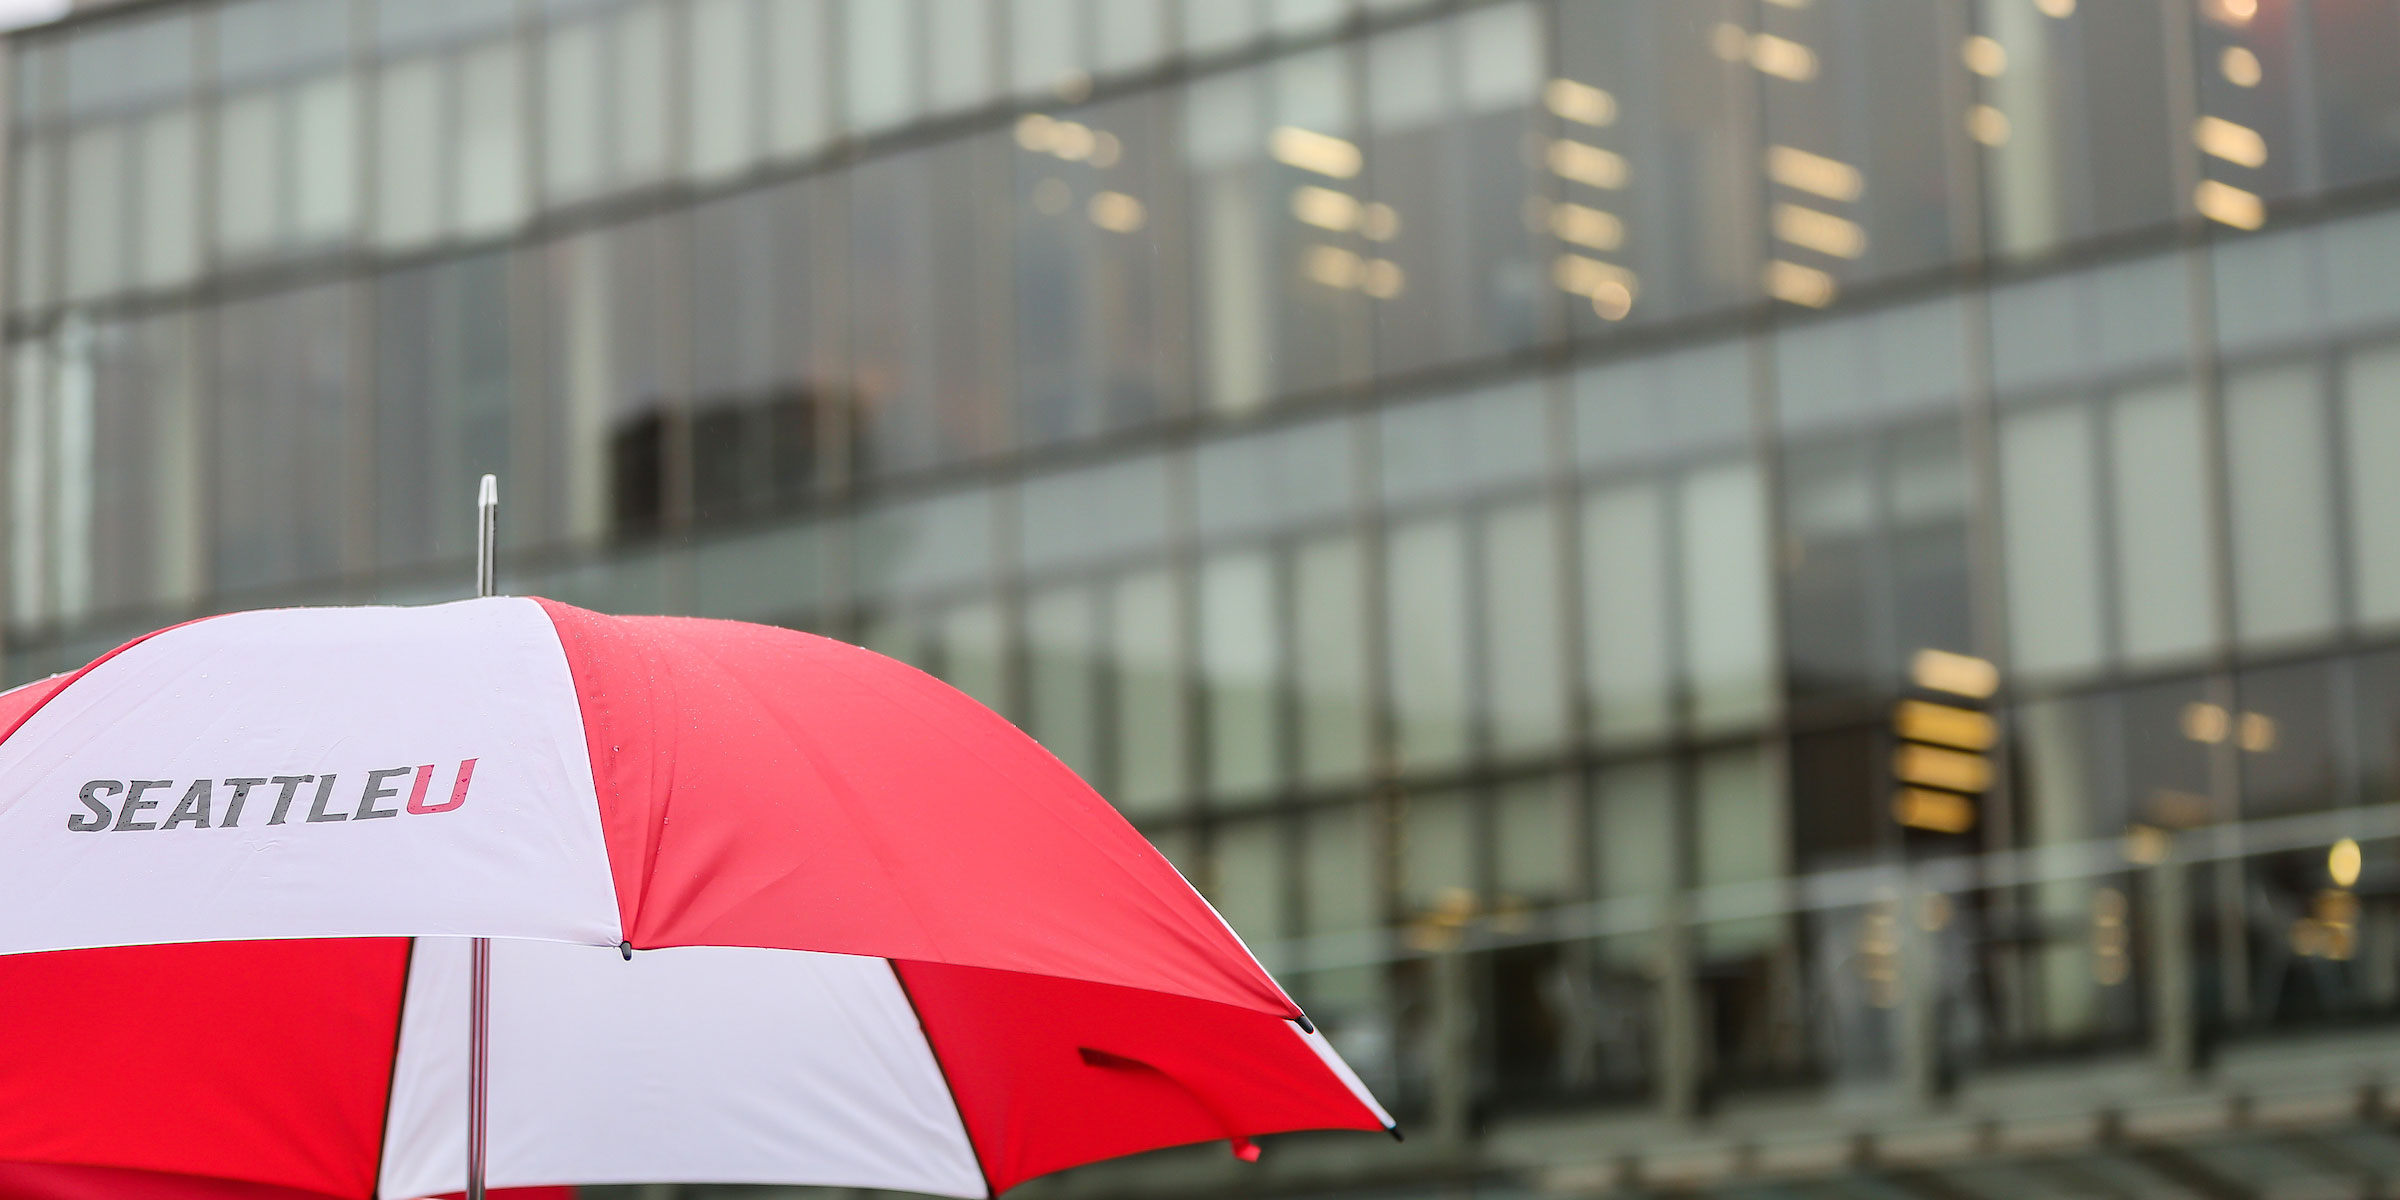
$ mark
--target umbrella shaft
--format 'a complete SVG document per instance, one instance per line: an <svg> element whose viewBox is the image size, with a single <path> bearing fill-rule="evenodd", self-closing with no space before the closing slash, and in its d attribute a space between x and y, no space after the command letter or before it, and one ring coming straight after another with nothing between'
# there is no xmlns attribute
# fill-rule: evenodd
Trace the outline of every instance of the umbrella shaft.
<svg viewBox="0 0 2400 1200"><path fill-rule="evenodd" d="M471 972L469 1085L466 1200L484 1200L488 1117L488 1016L491 943L489 938L477 938L472 941Z"/></svg>
<svg viewBox="0 0 2400 1200"><path fill-rule="evenodd" d="M488 1099L489 987L491 946L489 938L476 938L472 941L466 1200L485 1200ZM477 596L490 598L496 591L497 494L496 477L486 473L479 482L477 502Z"/></svg>

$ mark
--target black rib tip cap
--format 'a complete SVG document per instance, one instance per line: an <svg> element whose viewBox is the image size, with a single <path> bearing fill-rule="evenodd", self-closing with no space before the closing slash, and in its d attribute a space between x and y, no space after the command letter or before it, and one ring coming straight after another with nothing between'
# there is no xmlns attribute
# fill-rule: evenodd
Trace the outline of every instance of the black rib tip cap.
<svg viewBox="0 0 2400 1200"><path fill-rule="evenodd" d="M1400 1127L1396 1124L1386 1127L1386 1131L1392 1138L1396 1142L1404 1142L1405 1139Z"/></svg>
<svg viewBox="0 0 2400 1200"><path fill-rule="evenodd" d="M1312 1034L1316 1033L1316 1028L1304 1013L1290 1018L1302 1032Z"/></svg>
<svg viewBox="0 0 2400 1200"><path fill-rule="evenodd" d="M618 948L624 960L630 962L633 956L633 949L629 940L621 941Z"/></svg>

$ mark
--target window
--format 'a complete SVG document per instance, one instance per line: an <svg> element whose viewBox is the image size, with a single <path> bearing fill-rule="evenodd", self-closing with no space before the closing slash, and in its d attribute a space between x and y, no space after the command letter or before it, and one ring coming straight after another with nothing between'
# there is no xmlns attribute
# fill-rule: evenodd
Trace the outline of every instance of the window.
<svg viewBox="0 0 2400 1200"><path fill-rule="evenodd" d="M1622 321L1721 309L1758 294L1760 274L1757 204L1761 153L1749 131L1757 119L1756 80L1747 68L1723 61L1712 49L1725 10L1708 4L1632 5L1567 4L1558 7L1559 85L1544 82L1546 107L1568 113L1555 128L1559 162L1539 221L1548 236L1541 286L1562 289L1573 330L1588 334Z"/></svg>
<svg viewBox="0 0 2400 1200"><path fill-rule="evenodd" d="M1111 798L1129 813L1165 812L1183 799L1187 789L1189 720L1182 647L1185 638L1184 609L1172 573L1154 569L1119 578L1109 589L1111 612L1109 653L1116 715L1114 725L1116 767Z"/></svg>
<svg viewBox="0 0 2400 1200"><path fill-rule="evenodd" d="M2342 430L2346 456L2349 522L2358 611L2362 620L2379 623L2400 620L2400 475L2390 470L2383 448L2400 442L2400 405L2400 348L2379 347L2356 352L2344 362L2342 384L2346 412Z"/></svg>
<svg viewBox="0 0 2400 1200"><path fill-rule="evenodd" d="M639 3L621 10L614 20L615 74L602 85L611 92L610 107L614 117L613 162L615 182L623 186L653 181L666 173L669 163L668 117L669 37L665 11L658 3Z"/></svg>
<svg viewBox="0 0 2400 1200"><path fill-rule="evenodd" d="M854 134L869 135L909 121L917 114L919 102L915 55L920 41L917 0L849 0L844 13L847 42L846 126Z"/></svg>
<svg viewBox="0 0 2400 1200"><path fill-rule="evenodd" d="M1278 732L1282 722L1277 703L1277 666L1281 653L1271 561L1262 551L1226 552L1202 562L1200 582L1200 663L1207 694L1208 784L1213 794L1223 797L1264 790L1280 778Z"/></svg>
<svg viewBox="0 0 2400 1200"><path fill-rule="evenodd" d="M1286 843L1278 817L1261 817L1222 823L1213 832L1213 884L1208 895L1228 924L1253 947L1287 936L1289 929L1286 919Z"/></svg>
<svg viewBox="0 0 2400 1200"><path fill-rule="evenodd" d="M2313 364L2257 368L2230 373L2224 383L2225 433L2230 479L2235 602L2239 634L2249 643L2331 632L2338 613L2327 417L2317 371Z"/></svg>
<svg viewBox="0 0 2400 1200"><path fill-rule="evenodd" d="M1764 502L1755 464L1735 461L1696 469L1681 479L1678 498L1685 619L1683 657L1689 675L1693 721L1702 730L1737 726L1764 718L1773 705L1775 648Z"/></svg>
<svg viewBox="0 0 2400 1200"><path fill-rule="evenodd" d="M351 515L360 499L352 490L367 474L355 468L350 454L358 432L350 398L349 289L342 285L329 285L228 304L218 315L213 421L212 588L237 591L328 577L343 565Z"/></svg>
<svg viewBox="0 0 2400 1200"><path fill-rule="evenodd" d="M607 122L601 85L604 26L589 20L552 26L544 38L542 131L545 199L554 202L575 200L596 190L604 178L602 130Z"/></svg>
<svg viewBox="0 0 2400 1200"><path fill-rule="evenodd" d="M385 67L378 83L379 109L377 128L379 196L376 212L379 242L395 249L427 241L441 234L446 222L443 203L446 189L443 168L451 157L441 151L447 139L442 99L444 64L439 58L423 57Z"/></svg>
<svg viewBox="0 0 2400 1200"><path fill-rule="evenodd" d="M2119 638L2123 653L2132 662L2190 653L2205 647L2214 637L2215 610L2207 501L2202 476L2202 435L2196 394L2181 384L2125 392L2109 408L2119 606Z"/></svg>
<svg viewBox="0 0 2400 1200"><path fill-rule="evenodd" d="M2104 653L2104 622L2095 455L2089 411L2079 404L2007 414L2000 432L2000 466L2010 639L2016 670L2037 673L2094 668Z"/></svg>
<svg viewBox="0 0 2400 1200"><path fill-rule="evenodd" d="M1401 874L1399 896L1403 920L1417 920L1436 913L1480 910L1484 895L1478 863L1481 857L1477 827L1478 806L1470 793L1446 790L1409 795L1404 802L1399 866Z"/></svg>
<svg viewBox="0 0 2400 1200"><path fill-rule="evenodd" d="M995 291L1005 296L1005 242L990 235L980 217L1006 150L995 138L976 138L871 161L850 173L850 206L852 367L863 465L871 473L894 473L973 457L998 448L1004 441L1007 367L988 337Z"/></svg>
<svg viewBox="0 0 2400 1200"><path fill-rule="evenodd" d="M125 178L128 158L124 126L98 123L79 130L68 141L68 209L70 221L66 261L67 292L71 299L91 299L120 287L127 259L129 204Z"/></svg>
<svg viewBox="0 0 2400 1200"><path fill-rule="evenodd" d="M1322 229L1321 240L1360 261L1356 284L1373 310L1377 370L1389 374L1528 345L1550 329L1555 289L1530 285L1543 274L1525 216L1547 190L1526 164L1524 147L1536 137L1535 109L1543 76L1540 14L1529 4L1488 7L1450 21L1400 30L1369 42L1367 189L1345 206L1332 198L1348 194L1339 182L1318 180L1292 195L1292 212Z"/></svg>
<svg viewBox="0 0 2400 1200"><path fill-rule="evenodd" d="M475 481L485 472L499 473L504 489L538 490L538 481L512 470L512 345L508 260L495 254L384 275L375 284L377 395L375 437L379 561L387 565L412 565L443 559L463 559L474 551L472 527L455 518L454 505L473 493Z"/></svg>
<svg viewBox="0 0 2400 1200"><path fill-rule="evenodd" d="M2181 132L2169 128L2164 8L2087 4L2056 18L2017 0L1977 0L1977 28L1997 45L2006 67L1977 86L1981 108L1968 114L1972 131L1986 147L1989 202L1998 247L2006 253L2032 253L2065 242L2165 222L2180 208L2174 146Z"/></svg>
<svg viewBox="0 0 2400 1200"><path fill-rule="evenodd" d="M460 114L454 151L458 168L455 210L458 228L469 235L497 233L517 223L524 214L526 190L520 132L517 50L514 42L498 42L477 47L462 55L457 66Z"/></svg>
<svg viewBox="0 0 2400 1200"><path fill-rule="evenodd" d="M188 281L198 268L198 166L195 145L195 119L189 107L158 112L140 122L138 147L140 180L137 221L140 259L133 276L135 283L149 287L171 287Z"/></svg>
<svg viewBox="0 0 2400 1200"><path fill-rule="evenodd" d="M1183 337L1165 324L1181 307L1174 294L1182 235L1168 166L1176 159L1154 96L1146 95L1056 114L1031 114L1019 124L1012 158L1016 206L1015 260L1017 401L1023 437L1032 445L1067 441L1152 422L1184 399Z"/></svg>
<svg viewBox="0 0 2400 1200"><path fill-rule="evenodd" d="M940 112L972 108L990 100L994 94L994 15L1001 10L981 0L928 0L928 104L931 111ZM1014 10L1021 19L1030 10L1020 5Z"/></svg>
<svg viewBox="0 0 2400 1200"><path fill-rule="evenodd" d="M1368 688L1368 618L1364 560L1354 536L1335 535L1304 542L1293 553L1294 655L1298 711L1299 770L1302 781L1310 785L1336 785L1363 777L1368 769L1372 709Z"/></svg>
<svg viewBox="0 0 2400 1200"><path fill-rule="evenodd" d="M806 155L820 148L830 135L830 72L823 65L827 41L825 0L771 0L765 10L766 40L774 69L767 71L768 113L765 138L769 152L781 156Z"/></svg>
<svg viewBox="0 0 2400 1200"><path fill-rule="evenodd" d="M747 0L702 0L689 8L689 103L688 166L694 178L711 179L735 174L747 167L755 154L756 94L753 84L756 46L750 27L751 6Z"/></svg>
<svg viewBox="0 0 2400 1200"><path fill-rule="evenodd" d="M1618 742L1664 736L1673 721L1672 676L1676 641L1671 624L1673 584L1668 561L1666 511L1660 486L1646 479L1598 486L1586 495L1582 515L1586 656L1585 669L1596 733L1603 741Z"/></svg>
<svg viewBox="0 0 2400 1200"><path fill-rule="evenodd" d="M292 222L294 235L303 242L322 243L347 240L355 219L356 149L359 139L351 79L346 75L331 75L302 84L292 92Z"/></svg>
<svg viewBox="0 0 2400 1200"><path fill-rule="evenodd" d="M1389 666L1399 759L1407 771L1438 769L1462 762L1468 754L1473 690L1470 668L1468 566L1464 524L1457 517L1433 517L1394 527L1388 541Z"/></svg>
<svg viewBox="0 0 2400 1200"><path fill-rule="evenodd" d="M8 272L13 284L12 301L19 312L46 304L52 299L52 250L57 240L54 213L53 143L39 140L18 141L14 152L12 188L12 258Z"/></svg>
<svg viewBox="0 0 2400 1200"><path fill-rule="evenodd" d="M1492 750L1502 756L1543 752L1557 747L1567 736L1567 657L1564 644L1563 585L1557 532L1549 501L1538 500L1505 507L1489 515L1484 526L1484 560L1481 571Z"/></svg>
<svg viewBox="0 0 2400 1200"><path fill-rule="evenodd" d="M1755 748L1720 752L1703 758L1698 765L1694 829L1697 846L1695 883L1702 888L1773 880L1787 873L1786 813L1767 756ZM1713 921L1700 926L1699 943L1712 955L1763 953L1779 941L1781 918L1770 916Z"/></svg>

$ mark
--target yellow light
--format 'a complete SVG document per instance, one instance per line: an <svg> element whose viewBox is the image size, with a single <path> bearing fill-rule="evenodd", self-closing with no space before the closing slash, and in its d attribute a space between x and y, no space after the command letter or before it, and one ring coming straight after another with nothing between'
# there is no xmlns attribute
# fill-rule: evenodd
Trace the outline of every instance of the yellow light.
<svg viewBox="0 0 2400 1200"><path fill-rule="evenodd" d="M1094 136L1094 144L1089 161L1095 166L1103 168L1113 166L1122 158L1122 142L1114 135L1105 131L1097 131Z"/></svg>
<svg viewBox="0 0 2400 1200"><path fill-rule="evenodd" d="M1619 218L1608 212L1580 204L1562 203L1551 207L1548 214L1548 225L1551 232L1561 240L1603 251L1617 249L1623 242L1623 226Z"/></svg>
<svg viewBox="0 0 2400 1200"><path fill-rule="evenodd" d="M1358 223L1360 206L1358 200L1346 193L1315 185L1306 185L1293 190L1290 205L1292 214L1299 221L1320 228L1338 232L1348 232Z"/></svg>
<svg viewBox="0 0 2400 1200"><path fill-rule="evenodd" d="M1866 249L1867 238L1862 226L1844 218L1789 203L1776 205L1773 215L1774 232L1779 239L1797 246L1835 257L1856 258Z"/></svg>
<svg viewBox="0 0 2400 1200"><path fill-rule="evenodd" d="M1560 256L1553 261L1552 280L1561 291L1592 298L1611 285L1623 289L1629 298L1636 293L1637 284L1631 272L1617 265L1580 255L1569 254Z"/></svg>
<svg viewBox="0 0 2400 1200"><path fill-rule="evenodd" d="M1977 817L1975 804L1970 798L1950 793L1905 787L1896 795L1893 802L1893 816L1898 823L1906 827L1948 834L1964 833L1974 828Z"/></svg>
<svg viewBox="0 0 2400 1200"><path fill-rule="evenodd" d="M2058 19L2070 18L2076 11L2076 0L2035 0L2035 8L2046 16Z"/></svg>
<svg viewBox="0 0 2400 1200"><path fill-rule="evenodd" d="M1146 209L1140 200L1128 194L1112 190L1099 192L1092 197L1087 206L1088 218L1099 228L1118 233L1131 233L1140 230L1146 222Z"/></svg>
<svg viewBox="0 0 2400 1200"><path fill-rule="evenodd" d="M1915 685L1927 689L1975 699L1988 698L1997 691L1999 684L1998 668L1988 660L1970 655L1932 648L1922 648L1911 657L1910 678Z"/></svg>
<svg viewBox="0 0 2400 1200"><path fill-rule="evenodd" d="M2243 750L2255 753L2269 752L2274 748L2277 740L2277 727L2275 721L2264 714L2253 712L2245 712L2240 715L2238 723L2239 743Z"/></svg>
<svg viewBox="0 0 2400 1200"><path fill-rule="evenodd" d="M1798 42L1762 32L1752 36L1750 43L1750 57L1753 66L1763 73L1792 82L1805 82L1815 78L1818 69L1817 58L1810 48Z"/></svg>
<svg viewBox="0 0 2400 1200"><path fill-rule="evenodd" d="M1998 725L1989 715L1975 710L1917 700L1903 700L1894 707L1894 728L1899 737L1912 741L1926 742L1972 751L1986 751L1996 742Z"/></svg>
<svg viewBox="0 0 2400 1200"><path fill-rule="evenodd" d="M1856 201L1863 193L1863 177L1858 169L1841 161L1788 146L1776 145L1767 150L1766 163L1769 176L1776 183L1837 201Z"/></svg>
<svg viewBox="0 0 2400 1200"><path fill-rule="evenodd" d="M1361 273L1360 288L1369 296L1378 299L1391 299L1402 293L1405 283L1404 271L1397 264L1387 259L1375 258L1366 261Z"/></svg>
<svg viewBox="0 0 2400 1200"><path fill-rule="evenodd" d="M2194 195L2195 205L2200 213L2208 218L2238 229L2253 230L2262 226L2265 219L2264 202L2257 194L2216 180L2204 180L2196 187Z"/></svg>
<svg viewBox="0 0 2400 1200"><path fill-rule="evenodd" d="M1579 142L1562 139L1551 141L1545 157L1549 168L1560 177L1600 189L1615 189L1623 186L1627 176L1627 164L1621 156L1609 150Z"/></svg>
<svg viewBox="0 0 2400 1200"><path fill-rule="evenodd" d="M1617 106L1612 94L1595 86L1570 79L1559 78L1548 81L1544 89L1545 106L1553 113L1563 119L1597 127L1611 125L1617 117Z"/></svg>
<svg viewBox="0 0 2400 1200"><path fill-rule="evenodd" d="M2263 79L2263 67L2255 53L2242 46L2227 47L2220 57L2220 69L2225 79L2236 86L2244 88L2255 87Z"/></svg>
<svg viewBox="0 0 2400 1200"><path fill-rule="evenodd" d="M2127 860L2137 864L2150 865L2165 861L2171 851L2172 841L2165 831L2153 826L2137 823L2129 826L2125 838L2124 854Z"/></svg>
<svg viewBox="0 0 2400 1200"><path fill-rule="evenodd" d="M1286 124L1275 129L1270 136L1270 153L1278 162L1332 178L1345 179L1355 177L1363 166L1362 154L1356 145L1342 138Z"/></svg>
<svg viewBox="0 0 2400 1200"><path fill-rule="evenodd" d="M1059 121L1054 124L1051 134L1051 152L1060 158L1069 161L1083 161L1091 157L1095 150L1097 141L1093 131L1088 127L1073 121Z"/></svg>
<svg viewBox="0 0 2400 1200"><path fill-rule="evenodd" d="M2005 114L1996 107L1986 104L1977 104L1969 110L1966 122L1967 131L1974 140L1983 145L1993 147L2004 145L2011 136L2012 126Z"/></svg>
<svg viewBox="0 0 2400 1200"><path fill-rule="evenodd" d="M2222 743L2226 738L2231 728L2229 715L2223 707L2213 703L2196 701L2187 704L2182 710L2180 723L2182 732L2187 739L2206 744Z"/></svg>
<svg viewBox="0 0 2400 1200"><path fill-rule="evenodd" d="M1346 249L1324 245L1310 246L1303 258L1303 271L1310 280L1328 287L1347 289L1357 286L1363 265L1358 255Z"/></svg>
<svg viewBox="0 0 2400 1200"><path fill-rule="evenodd" d="M1809 307L1824 307L1835 298L1837 288L1833 277L1826 272L1799 264L1779 260L1769 263L1763 273L1763 283L1768 294L1778 300Z"/></svg>
<svg viewBox="0 0 2400 1200"><path fill-rule="evenodd" d="M1904 744L1895 749L1893 761L1895 775L1904 783L1959 792L1979 792L1988 788L1991 780L1991 764L1982 755L1926 745Z"/></svg>
<svg viewBox="0 0 2400 1200"><path fill-rule="evenodd" d="M1749 34L1739 26L1730 22L1718 22L1712 28L1710 34L1711 51L1721 60L1731 63L1746 60L1749 52Z"/></svg>
<svg viewBox="0 0 2400 1200"><path fill-rule="evenodd" d="M1977 34L1966 39L1962 45L1962 59L1968 69L1978 75L1986 77L1998 77L2004 73L2007 63L2007 55L2004 46L1994 38Z"/></svg>
<svg viewBox="0 0 2400 1200"><path fill-rule="evenodd" d="M2359 844L2353 839L2345 838L2336 842L2329 850L2327 860L2328 876L2337 887L2346 889L2355 886L2360 876L2363 863L2363 857Z"/></svg>
<svg viewBox="0 0 2400 1200"><path fill-rule="evenodd" d="M1053 133L1058 123L1052 118L1042 113L1028 113L1019 119L1015 126L1015 139L1024 150L1047 153L1051 150Z"/></svg>
<svg viewBox="0 0 2400 1200"><path fill-rule="evenodd" d="M2195 144L2206 153L2243 167L2258 168L2268 160L2267 146L2263 136L2251 128L2214 116L2203 116L2196 121L2193 133Z"/></svg>
<svg viewBox="0 0 2400 1200"><path fill-rule="evenodd" d="M1589 298L1595 314L1604 320L1612 322L1622 320L1629 314L1635 298L1629 275L1625 280L1605 280L1594 287Z"/></svg>
<svg viewBox="0 0 2400 1200"><path fill-rule="evenodd" d="M2245 25L2256 16L2258 9L2257 0L2215 0L2213 7L2213 15L2223 22L2234 25Z"/></svg>
<svg viewBox="0 0 2400 1200"><path fill-rule="evenodd" d="M1391 205L1380 202L1370 202L1361 210L1358 220L1358 229L1361 234L1372 241L1390 241L1397 237L1400 230L1400 217Z"/></svg>

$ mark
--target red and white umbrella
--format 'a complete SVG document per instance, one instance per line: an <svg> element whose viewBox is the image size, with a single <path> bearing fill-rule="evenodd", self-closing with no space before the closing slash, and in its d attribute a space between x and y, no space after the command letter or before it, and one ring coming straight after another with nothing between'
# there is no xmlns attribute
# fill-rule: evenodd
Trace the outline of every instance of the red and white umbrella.
<svg viewBox="0 0 2400 1200"><path fill-rule="evenodd" d="M435 606L254 611L194 621L130 643L80 671L0 696L0 956L0 1145L0 1160L210 1175L344 1197L407 1197L457 1191L468 1151L470 939L491 937L488 1179L493 1186L666 1181L805 1183L983 1196L1052 1170L1154 1147L1307 1128L1390 1129L1390 1118L1206 902L1084 782L1005 720L934 678L868 651L790 630L698 619L604 616L545 600L495 597Z"/></svg>

